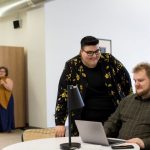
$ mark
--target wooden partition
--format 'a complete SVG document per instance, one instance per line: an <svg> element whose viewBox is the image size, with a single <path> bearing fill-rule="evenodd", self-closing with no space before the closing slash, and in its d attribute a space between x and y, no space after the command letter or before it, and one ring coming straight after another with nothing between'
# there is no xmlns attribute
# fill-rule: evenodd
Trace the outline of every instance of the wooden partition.
<svg viewBox="0 0 150 150"><path fill-rule="evenodd" d="M9 77L13 80L14 84L13 93L14 97L15 119L15 126L16 128L20 127L24 127L26 124L26 78L25 59L24 48L22 47L3 46L2 46L0 46L0 66L6 66L8 69L9 73Z"/></svg>

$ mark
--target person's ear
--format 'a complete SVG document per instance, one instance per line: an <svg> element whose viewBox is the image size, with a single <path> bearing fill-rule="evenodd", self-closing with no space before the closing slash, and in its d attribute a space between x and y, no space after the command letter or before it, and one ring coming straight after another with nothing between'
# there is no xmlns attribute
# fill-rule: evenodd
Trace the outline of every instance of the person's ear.
<svg viewBox="0 0 150 150"><path fill-rule="evenodd" d="M82 49L80 49L79 55L81 55L82 51Z"/></svg>

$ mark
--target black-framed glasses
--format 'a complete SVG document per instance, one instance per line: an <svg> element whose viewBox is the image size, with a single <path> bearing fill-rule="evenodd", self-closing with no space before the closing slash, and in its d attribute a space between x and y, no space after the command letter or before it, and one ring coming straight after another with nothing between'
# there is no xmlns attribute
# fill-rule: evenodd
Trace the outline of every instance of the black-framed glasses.
<svg viewBox="0 0 150 150"><path fill-rule="evenodd" d="M92 56L95 54L96 56L100 54L100 48L95 51L86 51L83 49L82 49L87 55L91 57Z"/></svg>

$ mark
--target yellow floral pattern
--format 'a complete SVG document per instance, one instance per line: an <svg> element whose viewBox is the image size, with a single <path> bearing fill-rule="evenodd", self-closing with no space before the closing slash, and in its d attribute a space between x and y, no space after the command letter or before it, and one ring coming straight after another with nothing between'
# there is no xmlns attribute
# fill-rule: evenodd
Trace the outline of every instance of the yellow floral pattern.
<svg viewBox="0 0 150 150"><path fill-rule="evenodd" d="M84 99L85 94L88 83L87 82L87 76L84 70L83 63L82 63L80 55L79 55L75 57L66 62L66 64L60 79L58 90L57 100L55 114L55 119L56 125L64 125L67 117L67 97L68 99L67 92L67 85L77 85L81 94L82 98ZM100 63L101 61L104 72L105 81L105 85L108 91L110 96L113 96L113 101L115 103L113 104L117 106L121 99L126 96L132 93L132 89L131 82L129 75L127 71L124 67L121 62L120 62L114 57L110 54L105 53L103 54L102 54L100 59L99 61ZM79 111L74 111L72 114L72 119L80 119L81 111L77 110ZM72 127L72 135L78 135L75 125L73 120Z"/></svg>

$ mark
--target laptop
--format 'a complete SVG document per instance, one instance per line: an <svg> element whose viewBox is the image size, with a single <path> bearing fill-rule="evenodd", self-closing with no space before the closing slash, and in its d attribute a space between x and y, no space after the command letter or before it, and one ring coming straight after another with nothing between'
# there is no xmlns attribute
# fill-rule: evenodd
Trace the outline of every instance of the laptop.
<svg viewBox="0 0 150 150"><path fill-rule="evenodd" d="M81 120L75 120L76 125L79 132L79 135L84 143L88 143L101 145L106 146L114 145L118 144L125 143L125 140L122 139L108 138L106 136L102 123L100 122L87 121Z"/></svg>

